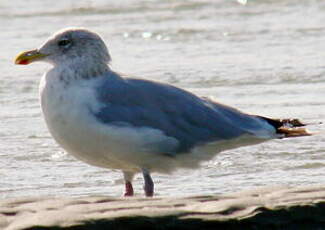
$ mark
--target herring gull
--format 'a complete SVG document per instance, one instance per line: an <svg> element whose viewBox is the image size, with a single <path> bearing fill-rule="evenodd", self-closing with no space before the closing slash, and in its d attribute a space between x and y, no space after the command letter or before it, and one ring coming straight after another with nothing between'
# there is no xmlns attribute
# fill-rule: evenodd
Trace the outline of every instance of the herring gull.
<svg viewBox="0 0 325 230"><path fill-rule="evenodd" d="M122 170L124 176L125 186L125 197L134 195L132 180L136 173L143 173L145 195L149 197L154 195L154 183L151 177L151 172L170 173L180 168L198 168L201 162L212 159L218 152L243 146L256 144L270 139L310 135L305 129L298 127L304 125L298 120L286 119L282 120L247 114L236 109L193 94L185 90L171 85L148 80L124 77L110 68L111 57L105 44L99 35L86 29L80 28L69 28L60 31L51 36L40 48L19 54L15 60L15 64L27 64L38 61L44 61L49 63L53 66L42 78L40 84L40 96L41 106L46 123L51 134L61 147L78 159L92 165L105 168Z"/></svg>

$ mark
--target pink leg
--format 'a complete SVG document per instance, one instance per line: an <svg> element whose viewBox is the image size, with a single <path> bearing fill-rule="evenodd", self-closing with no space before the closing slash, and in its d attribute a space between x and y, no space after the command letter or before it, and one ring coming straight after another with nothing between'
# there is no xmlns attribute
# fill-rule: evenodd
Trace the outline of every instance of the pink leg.
<svg viewBox="0 0 325 230"><path fill-rule="evenodd" d="M148 171L144 169L141 171L143 172L144 184L144 190L146 197L152 197L154 194L154 183L150 175L149 171Z"/></svg>
<svg viewBox="0 0 325 230"><path fill-rule="evenodd" d="M134 192L132 184L130 181L126 181L125 184L125 191L124 196L133 196L134 194Z"/></svg>
<svg viewBox="0 0 325 230"><path fill-rule="evenodd" d="M134 194L133 185L132 187L132 182L134 175L134 173L133 172L129 172L123 171L124 178L125 182L125 191L124 196L133 196Z"/></svg>

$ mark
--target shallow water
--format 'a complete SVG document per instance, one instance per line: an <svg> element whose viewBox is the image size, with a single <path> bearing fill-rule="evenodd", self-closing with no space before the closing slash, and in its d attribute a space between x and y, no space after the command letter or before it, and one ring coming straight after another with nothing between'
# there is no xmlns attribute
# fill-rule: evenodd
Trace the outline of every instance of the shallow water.
<svg viewBox="0 0 325 230"><path fill-rule="evenodd" d="M62 0L14 1L5 0L0 2L0 40L1 44L0 67L1 71L0 80L0 198L23 196L54 195L106 195L119 196L122 192L121 173L90 166L76 160L63 152L49 135L41 115L38 99L38 83L42 74L49 66L39 63L27 66L15 66L12 61L19 52L39 47L51 33L68 26L83 26L100 33L109 46L115 70L144 78L166 82L185 88L199 95L212 97L219 101L236 107L248 112L273 117L298 117L310 124L309 130L320 133L314 136L283 140L274 140L264 143L221 153L198 169L189 171L182 170L172 175L154 174L157 194L162 196L177 195L217 194L260 186L325 184L325 127L316 123L324 122L325 112L325 0L251 0L244 6L233 0L210 1L206 0L174 1L149 0L93 1L89 0L73 1ZM142 179L140 175L135 180L137 195L142 195Z"/></svg>

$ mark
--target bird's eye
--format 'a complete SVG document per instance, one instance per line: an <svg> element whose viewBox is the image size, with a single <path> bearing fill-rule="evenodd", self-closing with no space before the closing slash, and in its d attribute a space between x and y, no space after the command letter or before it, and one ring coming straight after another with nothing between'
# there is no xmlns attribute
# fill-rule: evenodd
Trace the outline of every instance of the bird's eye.
<svg viewBox="0 0 325 230"><path fill-rule="evenodd" d="M64 47L70 44L72 42L68 39L63 39L58 42L58 46Z"/></svg>

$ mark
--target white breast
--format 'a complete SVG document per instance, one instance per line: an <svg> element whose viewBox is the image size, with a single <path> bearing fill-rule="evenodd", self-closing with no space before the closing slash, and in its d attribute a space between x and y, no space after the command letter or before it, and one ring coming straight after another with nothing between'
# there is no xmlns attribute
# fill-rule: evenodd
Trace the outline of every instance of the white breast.
<svg viewBox="0 0 325 230"><path fill-rule="evenodd" d="M102 105L97 100L95 96L95 87L98 79L84 80L83 79L68 83L59 79L53 70L44 76L41 81L40 88L41 106L48 127L50 132L54 138L65 150L81 160L96 166L108 168L123 169L137 171L142 167L153 168L161 154L160 147L167 145L169 149L171 146L176 148L178 141L174 138L165 136L161 131L146 127L139 128L121 127L120 128L101 123L97 121L90 111L95 111L100 109Z"/></svg>
<svg viewBox="0 0 325 230"><path fill-rule="evenodd" d="M160 130L155 129L148 127L119 127L99 122L91 111L99 111L104 105L97 100L96 95L96 87L100 82L100 78L86 79L74 79L67 81L60 79L60 74L53 70L45 75L41 80L40 89L41 105L46 122L50 132L54 138L65 150L79 159L93 165L106 168L120 169L130 171L140 171L141 168L145 168L151 171L156 171L165 173L170 172L180 167L191 168L199 167L200 162L209 160L218 152L238 147L257 143L267 140L251 136L208 144L203 146L198 146L192 149L190 153L177 154L172 157L166 156L178 147L179 142L175 138L167 136Z"/></svg>

